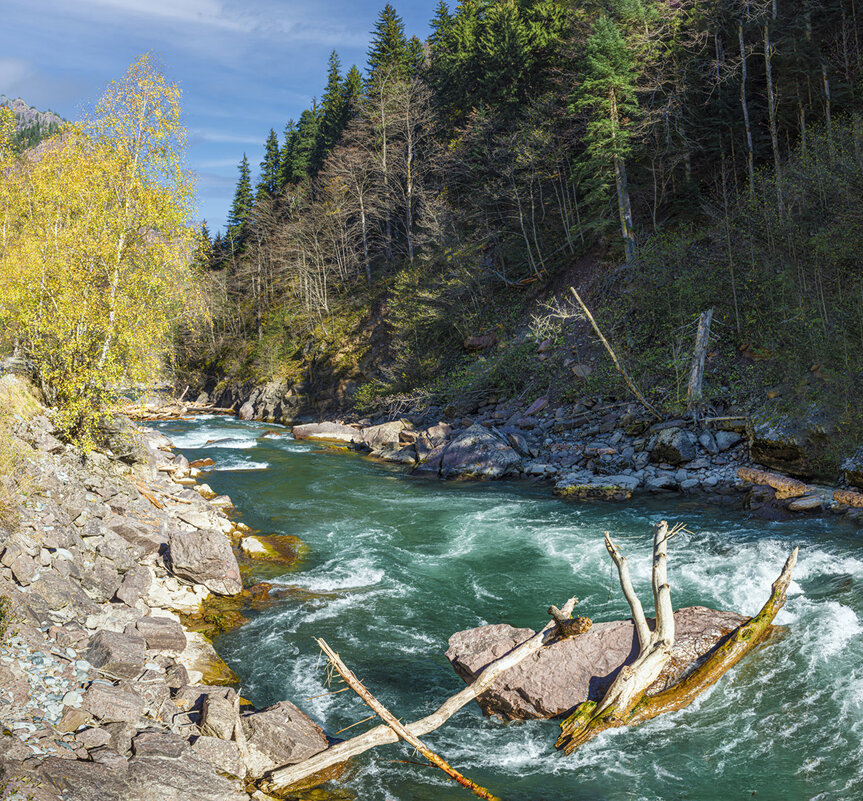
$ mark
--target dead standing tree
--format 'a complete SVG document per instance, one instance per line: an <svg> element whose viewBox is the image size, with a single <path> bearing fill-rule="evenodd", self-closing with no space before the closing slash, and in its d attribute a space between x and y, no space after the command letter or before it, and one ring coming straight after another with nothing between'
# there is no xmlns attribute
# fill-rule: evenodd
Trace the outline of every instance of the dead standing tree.
<svg viewBox="0 0 863 801"><path fill-rule="evenodd" d="M653 550L653 592L657 619L652 631L631 582L628 563L609 535L605 535L606 547L619 572L620 583L631 610L639 643L639 654L632 663L623 667L601 701L587 701L578 705L573 714L562 723L557 746L568 754L606 729L641 723L662 713L683 708L714 683L769 634L774 619L784 602L798 554L795 547L774 584L769 598L759 613L724 637L694 670L667 689L651 694L651 689L669 664L675 635L673 611L667 575L667 543L680 528L670 529L664 521L655 526ZM372 696L327 644L320 642L332 665L385 722L362 734L336 744L302 762L273 770L262 783L263 791L278 794L327 770L375 747L404 740L409 743L443 725L458 710L490 689L503 673L562 638L579 635L591 626L587 618L571 619L577 599L571 597L562 609L548 608L553 620L529 639L486 667L471 684L444 702L434 713L412 723L402 724ZM489 798L490 793L461 776L435 754L429 759L481 797Z"/></svg>

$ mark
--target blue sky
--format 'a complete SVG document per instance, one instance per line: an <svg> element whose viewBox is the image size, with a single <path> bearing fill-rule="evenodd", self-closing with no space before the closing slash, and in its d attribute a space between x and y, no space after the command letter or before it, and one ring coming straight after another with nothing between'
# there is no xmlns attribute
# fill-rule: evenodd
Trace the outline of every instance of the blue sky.
<svg viewBox="0 0 863 801"><path fill-rule="evenodd" d="M2 0L0 7L0 94L22 98L30 104L73 120L95 103L109 81L120 77L131 62L148 50L158 59L167 77L182 87L185 124L189 132L188 165L198 176L199 217L206 218L212 232L223 225L237 177L237 165L245 151L255 170L262 157L263 143L271 126L281 135L284 124L298 115L325 86L328 55L335 48L346 70L354 62L363 69L370 31L386 0L248 0L239 3L216 0ZM392 3L405 21L407 33L425 37L436 0L413 0Z"/></svg>

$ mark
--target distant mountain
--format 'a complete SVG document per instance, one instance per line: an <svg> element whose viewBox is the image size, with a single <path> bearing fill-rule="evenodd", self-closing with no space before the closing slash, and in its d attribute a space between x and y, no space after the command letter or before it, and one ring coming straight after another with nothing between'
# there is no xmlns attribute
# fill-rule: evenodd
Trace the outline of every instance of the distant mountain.
<svg viewBox="0 0 863 801"><path fill-rule="evenodd" d="M0 107L7 107L11 109L16 119L16 129L14 139L16 149L20 152L36 145L56 133L65 121L64 119L52 111L40 111L34 107L30 106L20 98L12 99L0 93Z"/></svg>

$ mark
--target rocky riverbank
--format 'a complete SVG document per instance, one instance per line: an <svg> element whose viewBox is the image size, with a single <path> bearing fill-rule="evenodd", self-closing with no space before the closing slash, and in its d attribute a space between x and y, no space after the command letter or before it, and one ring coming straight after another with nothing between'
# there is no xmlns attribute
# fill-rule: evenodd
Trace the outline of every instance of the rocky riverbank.
<svg viewBox="0 0 863 801"><path fill-rule="evenodd" d="M690 419L655 420L636 403L601 404L590 398L573 405L550 407L545 397L529 403L496 402L477 407L470 415L436 407L392 420L385 417L305 423L293 426L295 438L339 442L381 459L406 465L415 474L445 478L518 479L548 482L557 496L580 501L625 501L637 494L678 494L720 504L744 507L767 519L786 519L795 514L837 513L855 521L863 520L860 459L846 459L844 472L834 486L808 483L779 473L752 468L798 466L797 475L805 475L806 439L743 416L707 418L696 424ZM256 417L259 410L248 403L241 408L242 416Z"/></svg>
<svg viewBox="0 0 863 801"><path fill-rule="evenodd" d="M0 523L0 586L8 629L0 651L0 762L2 797L40 801L64 799L110 801L232 801L266 797L255 789L255 781L273 768L303 759L328 746L322 730L287 700L264 710L252 709L229 684L235 678L205 637L182 624L209 599L244 594L234 547L248 532L226 514L230 499L216 496L201 480L202 471L174 452L166 437L118 418L105 432L105 446L86 454L60 442L46 413L14 419L8 445L18 454L18 475L4 478L17 502ZM8 375L6 390L28 391Z"/></svg>

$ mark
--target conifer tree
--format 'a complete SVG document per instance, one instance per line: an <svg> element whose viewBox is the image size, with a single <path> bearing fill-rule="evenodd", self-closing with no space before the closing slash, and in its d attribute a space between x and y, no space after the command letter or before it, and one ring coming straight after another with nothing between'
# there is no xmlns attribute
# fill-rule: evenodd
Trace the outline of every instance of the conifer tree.
<svg viewBox="0 0 863 801"><path fill-rule="evenodd" d="M289 182L293 171L293 154L296 142L296 127L294 122L291 118L285 127L284 132L284 140L279 159L279 168L278 183L280 189L284 188Z"/></svg>
<svg viewBox="0 0 863 801"><path fill-rule="evenodd" d="M378 74L383 71L393 71L406 75L411 72L411 50L405 34L403 21L391 4L387 3L381 12L373 30L370 48L368 54L369 81L373 82Z"/></svg>
<svg viewBox="0 0 863 801"><path fill-rule="evenodd" d="M343 105L344 101L340 59L336 52L332 51L329 60L328 81L321 100L320 119L311 164L312 173L317 173L322 166L324 161L341 134L344 115Z"/></svg>
<svg viewBox="0 0 863 801"><path fill-rule="evenodd" d="M256 199L260 200L267 196L272 197L277 194L279 187L280 153L277 135L271 128L265 144L264 160L260 163L261 173L256 192Z"/></svg>
<svg viewBox="0 0 863 801"><path fill-rule="evenodd" d="M291 158L290 171L287 175L287 183L297 185L313 174L313 161L321 118L316 100L313 99L311 108L302 112L293 137L293 144L291 150Z"/></svg>
<svg viewBox="0 0 863 801"><path fill-rule="evenodd" d="M242 231L253 204L249 164L246 154L244 154L238 168L240 173L228 220L228 238L236 242L242 239Z"/></svg>
<svg viewBox="0 0 863 801"><path fill-rule="evenodd" d="M342 114L342 118L340 122L341 128L342 132L350 119L355 116L358 102L362 94L363 85L362 76L358 68L353 64L346 75L341 89L343 101L341 106Z"/></svg>
<svg viewBox="0 0 863 801"><path fill-rule="evenodd" d="M586 43L582 82L576 93L575 107L588 113L582 174L593 200L602 205L607 192L609 171L613 171L618 203L618 211L627 261L631 261L635 251L634 233L625 161L631 152L631 132L627 123L638 111L635 95L635 74L632 56L616 23L605 14L598 18Z"/></svg>

